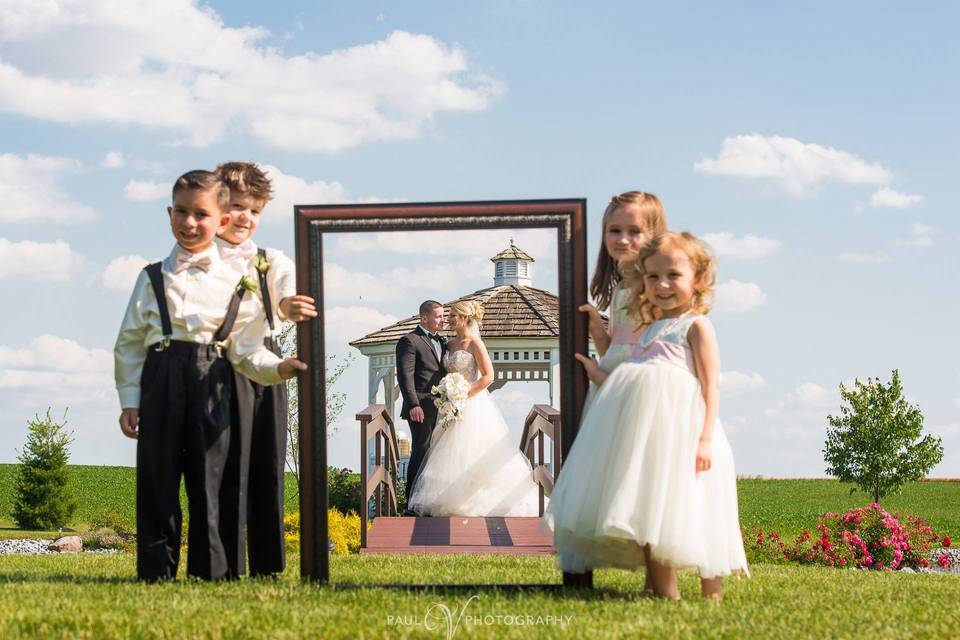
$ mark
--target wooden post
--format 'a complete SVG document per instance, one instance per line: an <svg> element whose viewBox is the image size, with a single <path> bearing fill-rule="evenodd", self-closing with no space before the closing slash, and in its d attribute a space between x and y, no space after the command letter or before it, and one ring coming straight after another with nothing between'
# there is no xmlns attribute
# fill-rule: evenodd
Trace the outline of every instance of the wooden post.
<svg viewBox="0 0 960 640"><path fill-rule="evenodd" d="M361 489L360 519L361 523L360 534L361 539L360 544L361 548L366 548L367 542L368 501L366 496L368 477L368 472L367 455L368 451L367 434L367 426L369 418L363 413L357 415L357 419L360 421L361 453L360 485Z"/></svg>

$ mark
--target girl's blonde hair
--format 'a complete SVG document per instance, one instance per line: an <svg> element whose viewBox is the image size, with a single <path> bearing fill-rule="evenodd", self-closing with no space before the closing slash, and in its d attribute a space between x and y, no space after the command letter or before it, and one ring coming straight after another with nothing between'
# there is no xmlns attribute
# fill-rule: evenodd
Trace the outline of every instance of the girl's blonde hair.
<svg viewBox="0 0 960 640"><path fill-rule="evenodd" d="M464 300L452 304L450 308L453 312L476 322L478 326L481 324L485 311L481 304L472 300Z"/></svg>
<svg viewBox="0 0 960 640"><path fill-rule="evenodd" d="M642 324L648 324L660 318L661 310L646 299L644 277L646 273L644 261L656 253L668 249L678 249L684 252L690 261L694 271L694 292L690 310L697 315L707 315L711 309L716 283L716 263L707 246L693 235L687 232L666 232L657 235L647 242L641 250L634 266L625 276L627 285L632 291L633 295L628 307L629 314Z"/></svg>
<svg viewBox="0 0 960 640"><path fill-rule="evenodd" d="M610 217L617 210L626 206L634 205L639 208L644 230L652 235L668 231L663 205L656 195L640 191L628 191L612 197L603 215L600 249L598 255L597 264L590 287L590 293L600 311L606 310L611 304L614 290L622 278L616 262L606 249L605 236Z"/></svg>

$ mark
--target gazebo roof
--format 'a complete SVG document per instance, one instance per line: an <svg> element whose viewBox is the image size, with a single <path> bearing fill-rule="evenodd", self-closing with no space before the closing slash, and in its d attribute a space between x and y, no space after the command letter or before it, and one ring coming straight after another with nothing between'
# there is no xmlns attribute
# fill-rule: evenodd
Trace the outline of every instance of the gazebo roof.
<svg viewBox="0 0 960 640"><path fill-rule="evenodd" d="M558 298L552 293L529 286L519 285L504 285L480 290L443 305L447 308L456 302L469 300L476 301L483 305L485 311L480 334L485 338L554 338L559 335ZM413 315L394 324L366 335L349 343L355 347L396 342L399 338L415 329L419 321L419 315Z"/></svg>
<svg viewBox="0 0 960 640"><path fill-rule="evenodd" d="M509 247L491 258L491 261L496 262L502 260L509 260L516 259L525 260L531 262L535 261L532 257L525 252L514 245L512 238L511 238Z"/></svg>

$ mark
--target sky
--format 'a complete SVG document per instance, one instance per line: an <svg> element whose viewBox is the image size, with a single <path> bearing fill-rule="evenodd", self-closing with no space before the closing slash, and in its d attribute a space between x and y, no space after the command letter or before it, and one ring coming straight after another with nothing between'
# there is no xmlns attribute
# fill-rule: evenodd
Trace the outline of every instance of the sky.
<svg viewBox="0 0 960 640"><path fill-rule="evenodd" d="M960 169L960 90L957 4L888 2L700 3L494 1L486 2L125 2L0 0L0 405L0 462L13 462L34 414L67 415L74 464L134 465L136 444L120 435L112 370L112 347L136 273L146 261L163 258L173 246L165 211L172 182L180 173L230 160L255 160L267 169L276 191L255 240L294 255L293 204L586 197L591 271L600 239L600 216L611 195L634 188L659 194L671 228L691 231L711 243L718 260L717 304L711 314L720 342L723 375L721 413L741 475L816 477L826 473L822 455L828 415L839 413L839 384L900 372L907 397L923 411L926 431L942 438L946 455L932 476L960 477L960 352L955 327L960 305L956 184ZM348 340L412 314L423 297L451 300L493 283L490 257L507 245L510 232L498 230L475 236L437 231L436 237L348 236L329 241L327 270L341 278L326 300L331 353L349 354ZM337 385L349 401L330 445L330 463L357 469L360 444L352 415L367 404L366 363L360 355ZM517 244L535 258L534 286L557 290L549 236L530 230L515 233ZM518 435L525 406L544 400L546 386L515 384L494 393Z"/></svg>

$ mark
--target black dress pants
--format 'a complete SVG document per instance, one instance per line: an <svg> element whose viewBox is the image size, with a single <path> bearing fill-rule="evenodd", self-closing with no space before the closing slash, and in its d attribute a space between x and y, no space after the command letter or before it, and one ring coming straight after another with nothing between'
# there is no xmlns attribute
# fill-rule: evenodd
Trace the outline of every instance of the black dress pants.
<svg viewBox="0 0 960 640"><path fill-rule="evenodd" d="M181 474L185 479L189 509L187 574L212 581L227 575L227 560L221 537L219 497L231 437L231 366L213 345L173 341L163 351L149 349L142 373L137 454L137 569L139 579L153 581L175 579L179 560L182 519L179 496Z"/></svg>
<svg viewBox="0 0 960 640"><path fill-rule="evenodd" d="M411 435L411 454L407 469L407 474L405 491L408 501L410 496L420 468L429 446L430 438L436 422L438 410L431 400L421 404L424 412L424 422L418 423L407 420Z"/></svg>
<svg viewBox="0 0 960 640"><path fill-rule="evenodd" d="M238 432L233 439L228 467L228 480L221 502L224 506L224 517L232 522L223 529L239 535L226 541L231 575L244 574L246 546L248 551L251 577L282 573L285 566L284 509L284 482L287 440L287 396L285 383L267 386L256 384L238 372L234 375ZM246 544L244 538L244 527L246 531Z"/></svg>

